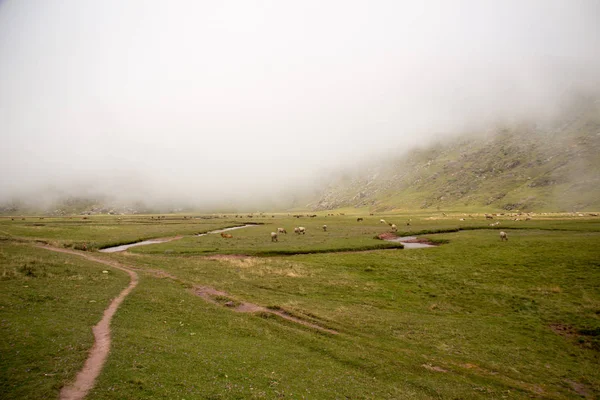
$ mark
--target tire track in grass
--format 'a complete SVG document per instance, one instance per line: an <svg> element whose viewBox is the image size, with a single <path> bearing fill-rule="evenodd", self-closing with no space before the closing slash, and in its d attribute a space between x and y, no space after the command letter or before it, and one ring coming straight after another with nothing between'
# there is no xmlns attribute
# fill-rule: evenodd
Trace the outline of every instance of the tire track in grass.
<svg viewBox="0 0 600 400"><path fill-rule="evenodd" d="M110 332L110 323L116 311L124 299L138 284L138 276L136 272L116 262L102 259L77 251L49 246L43 246L41 245L37 247L56 252L76 255L91 261L103 264L127 272L131 279L129 285L112 301L107 309L105 309L103 316L99 323L92 328L94 336L94 343L90 351L87 359L83 367L78 373L74 382L67 386L63 387L60 393L60 400L79 400L84 398L93 387L106 361L110 348L111 339Z"/></svg>

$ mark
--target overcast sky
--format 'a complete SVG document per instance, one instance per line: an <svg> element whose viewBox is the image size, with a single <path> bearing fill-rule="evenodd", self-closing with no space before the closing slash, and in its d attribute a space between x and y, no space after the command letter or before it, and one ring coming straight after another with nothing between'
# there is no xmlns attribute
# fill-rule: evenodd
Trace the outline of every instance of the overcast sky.
<svg viewBox="0 0 600 400"><path fill-rule="evenodd" d="M598 92L600 75L600 0L456 1L304 1L0 0L0 201L46 188L67 189L86 187L89 193L109 192L121 196L164 199L176 197L202 202L217 199L244 199L298 185L309 177L390 149L404 150L435 133L457 131L493 121L552 112L567 92L583 90Z"/></svg>

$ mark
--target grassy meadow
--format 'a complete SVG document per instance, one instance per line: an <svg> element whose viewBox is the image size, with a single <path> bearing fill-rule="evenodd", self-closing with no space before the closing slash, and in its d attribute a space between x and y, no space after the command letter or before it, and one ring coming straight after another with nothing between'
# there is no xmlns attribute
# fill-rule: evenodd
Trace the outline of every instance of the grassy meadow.
<svg viewBox="0 0 600 400"><path fill-rule="evenodd" d="M41 240L64 248L90 242L89 250L156 237L185 236L172 242L131 248L128 252L94 255L135 268L141 281L120 307L112 321L112 345L108 360L88 399L268 399L277 398L310 399L551 398L599 398L600 386L600 217L570 215L534 215L531 220L505 215L487 221L482 214L406 212L373 216L345 210L345 215L321 213L314 218L282 214L192 219L171 215L160 221L151 216L117 217L0 219L0 335L0 398L56 398L61 387L73 380L93 342L91 327L101 318L103 309L128 283L127 273L71 255L57 254L34 246ZM390 230L380 219L398 225L399 233L424 236L443 245L425 249L401 249L374 237ZM309 327L266 312L240 313L225 304L249 303L280 311L313 325ZM226 240L216 233L198 237L194 234L246 223L261 224L229 232L233 237ZM195 294L201 286L220 291L213 304ZM287 232L271 243L270 233L282 226ZM498 229L508 232L509 242L500 242ZM305 226L306 235L293 234L294 226Z"/></svg>

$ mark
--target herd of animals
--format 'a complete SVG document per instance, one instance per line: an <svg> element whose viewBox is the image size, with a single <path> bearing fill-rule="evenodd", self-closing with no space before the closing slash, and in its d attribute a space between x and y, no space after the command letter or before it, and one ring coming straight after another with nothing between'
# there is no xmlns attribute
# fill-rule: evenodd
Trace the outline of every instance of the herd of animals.
<svg viewBox="0 0 600 400"><path fill-rule="evenodd" d="M272 242L278 242L279 234L287 234L287 229L279 227L276 232L271 232L270 234ZM380 223L386 224L390 226L392 232L397 232L397 225L386 221L384 219L380 219ZM294 232L298 235L302 234L303 236L306 232L306 228L301 226L299 227L294 227ZM506 232L500 230L500 241L508 241L508 236ZM226 239L233 238L233 235L224 233L221 233L221 237ZM327 225L323 224L322 228L324 232L327 232ZM360 222L364 221L363 217L358 217L356 222ZM407 226L410 226L410 218L406 223ZM500 223L497 223L492 225L495 226Z"/></svg>
<svg viewBox="0 0 600 400"><path fill-rule="evenodd" d="M524 220L531 220L533 213L515 213L513 214L508 214L509 217L518 217L513 219L514 221L518 221L522 218ZM271 242L277 242L280 234L287 234L286 228L278 228L276 232L271 232ZM399 231L397 225L393 223L390 223L383 219L380 219L380 223L389 225L392 233ZM298 235L302 235L306 234L306 228L301 226L294 228L294 232ZM504 231L499 231L500 241L508 241L508 234ZM225 233L221 233L222 238L227 239L233 238L233 235ZM489 220L493 218L499 214L485 214L485 218ZM151 219L156 219L160 220L166 218L163 216L152 216ZM573 213L574 216L582 217L585 215L581 213ZM497 221L488 225L493 226L497 226L501 223ZM363 222L365 218L361 217L357 217L357 222ZM323 224L322 228L324 232L327 232L328 226ZM318 215L308 214L307 217L315 218ZM410 226L412 220L410 219L406 222L406 226ZM598 213L589 213L590 216L600 216ZM293 217L299 218L304 216L302 215L293 215ZM183 219L192 219L193 217L184 216ZM460 218L459 221L464 221L466 218ZM447 217L446 213L442 213L443 217ZM89 218L85 216L81 218L85 220ZM15 221L15 217L11 217L11 220ZM39 217L40 221L44 219L44 217ZM20 220L25 220L25 217L21 217ZM336 214L328 214L328 216L332 216ZM337 215L344 215L342 212ZM500 216L505 216L503 212ZM118 218L119 223L122 218ZM470 214L469 217L474 218ZM517 216L523 216L520 218ZM74 217L68 217L71 219Z"/></svg>

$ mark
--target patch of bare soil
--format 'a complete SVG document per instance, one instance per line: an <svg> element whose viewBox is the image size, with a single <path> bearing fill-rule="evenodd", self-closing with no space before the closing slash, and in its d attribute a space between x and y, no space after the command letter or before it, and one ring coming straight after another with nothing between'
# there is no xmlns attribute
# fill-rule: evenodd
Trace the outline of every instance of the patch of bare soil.
<svg viewBox="0 0 600 400"><path fill-rule="evenodd" d="M95 384L96 379L100 373L105 362L110 349L110 323L112 318L125 297L137 286L138 280L137 274L131 269L122 265L115 261L106 260L89 255L83 252L72 250L48 246L37 246L51 251L76 255L91 261L107 265L124 271L129 274L131 279L129 285L110 303L109 307L105 310L102 318L98 324L92 328L95 340L84 366L77 375L75 381L71 385L63 387L60 393L60 400L76 400L83 399Z"/></svg>
<svg viewBox="0 0 600 400"><path fill-rule="evenodd" d="M548 327L555 333L564 337L571 338L577 336L577 331L572 327L568 325L560 324L552 324Z"/></svg>
<svg viewBox="0 0 600 400"><path fill-rule="evenodd" d="M441 367L432 365L430 364L423 364L422 367L431 371L447 373L449 371Z"/></svg>
<svg viewBox="0 0 600 400"><path fill-rule="evenodd" d="M272 309L251 303L245 302L239 302L233 301L231 296L225 292L214 289L214 288L203 286L194 288L194 293L208 302L225 306L231 308L236 312L251 313L263 313L275 315L292 322L324 332L332 334L338 334L339 332L302 319L292 315L285 311L280 309ZM218 300L229 300L224 303L219 302Z"/></svg>
<svg viewBox="0 0 600 400"><path fill-rule="evenodd" d="M386 240L394 239L398 238L398 236L392 233L386 232L385 233L379 234L378 237L379 239Z"/></svg>
<svg viewBox="0 0 600 400"><path fill-rule="evenodd" d="M592 398L592 394L591 394L586 386L580 383L570 380L566 379L565 382L569 384L572 389L579 395L587 399L589 398L591 399Z"/></svg>

